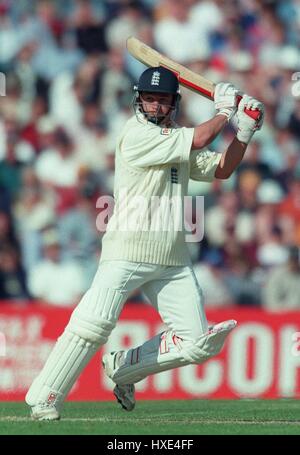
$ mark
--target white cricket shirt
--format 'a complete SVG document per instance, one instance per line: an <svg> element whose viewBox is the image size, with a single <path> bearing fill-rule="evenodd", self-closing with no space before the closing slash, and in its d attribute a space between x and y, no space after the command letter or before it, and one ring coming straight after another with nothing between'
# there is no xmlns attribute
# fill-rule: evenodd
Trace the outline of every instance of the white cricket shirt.
<svg viewBox="0 0 300 455"><path fill-rule="evenodd" d="M194 128L179 127L169 128L160 127L148 121L140 114L129 119L122 130L117 142L115 165L114 199L115 205L113 214L109 221L106 232L102 240L101 261L108 260L124 260L176 266L185 265L190 263L189 253L185 242L185 235L183 217L183 202L187 192L189 178L202 181L213 181L215 170L221 158L221 154L204 149L191 151L194 132Z"/></svg>

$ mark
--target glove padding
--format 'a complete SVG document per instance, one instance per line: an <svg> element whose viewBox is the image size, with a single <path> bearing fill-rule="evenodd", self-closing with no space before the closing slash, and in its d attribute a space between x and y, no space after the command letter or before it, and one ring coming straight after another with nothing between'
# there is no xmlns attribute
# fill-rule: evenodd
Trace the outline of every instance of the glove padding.
<svg viewBox="0 0 300 455"><path fill-rule="evenodd" d="M238 106L237 114L238 130L236 137L241 142L248 144L250 141L254 133L262 127L264 116L264 105L259 101L245 94L242 98ZM254 119L244 112L245 108L251 110L260 110L261 114L258 119Z"/></svg>
<svg viewBox="0 0 300 455"><path fill-rule="evenodd" d="M237 108L237 96L240 94L238 89L234 87L234 85L230 83L226 82L222 82L217 84L215 88L214 97L215 109L218 111L216 115L225 115L229 121L236 112Z"/></svg>

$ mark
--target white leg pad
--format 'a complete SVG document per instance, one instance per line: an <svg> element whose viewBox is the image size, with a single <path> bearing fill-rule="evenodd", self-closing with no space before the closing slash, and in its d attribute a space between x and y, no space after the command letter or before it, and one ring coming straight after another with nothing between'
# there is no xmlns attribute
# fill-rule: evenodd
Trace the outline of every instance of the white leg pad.
<svg viewBox="0 0 300 455"><path fill-rule="evenodd" d="M31 407L41 403L47 403L55 405L59 411L64 399L74 384L77 378L84 368L101 345L105 344L108 337L112 330L115 326L118 314L127 295L115 290L102 288L92 287L85 295L73 312L69 322L65 329L64 333L58 339L43 369L31 386L26 396L26 401Z"/></svg>
<svg viewBox="0 0 300 455"><path fill-rule="evenodd" d="M171 331L164 332L156 336L137 348L128 350L125 356L125 362L118 368L114 372L111 378L115 383L120 385L136 383L140 381L149 375L190 364L200 364L219 353L223 346L226 338L231 331L236 325L236 321L231 320L216 325L205 334L195 341L185 341L179 338Z"/></svg>
<svg viewBox="0 0 300 455"><path fill-rule="evenodd" d="M59 411L63 400L73 385L77 377L98 349L98 345L82 339L77 335L65 331L58 340L48 359L42 371L32 384L26 396L26 402L31 406L46 402L55 405Z"/></svg>

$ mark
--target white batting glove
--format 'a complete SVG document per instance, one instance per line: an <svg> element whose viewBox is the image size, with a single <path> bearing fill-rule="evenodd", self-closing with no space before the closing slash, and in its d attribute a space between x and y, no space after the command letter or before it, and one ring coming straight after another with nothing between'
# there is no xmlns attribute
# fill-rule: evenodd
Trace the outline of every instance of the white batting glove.
<svg viewBox="0 0 300 455"><path fill-rule="evenodd" d="M228 118L228 122L233 116L237 110L237 96L240 94L238 89L234 87L234 85L230 83L226 82L221 82L216 85L214 95L214 99L215 109L218 111L216 115L224 115Z"/></svg>
<svg viewBox="0 0 300 455"><path fill-rule="evenodd" d="M238 106L237 114L238 130L236 137L241 142L248 144L250 141L254 133L262 127L264 116L264 105L259 101L245 94L242 98ZM246 113L244 112L245 108L250 110L254 110L258 109L261 113L260 117L256 120L252 118Z"/></svg>

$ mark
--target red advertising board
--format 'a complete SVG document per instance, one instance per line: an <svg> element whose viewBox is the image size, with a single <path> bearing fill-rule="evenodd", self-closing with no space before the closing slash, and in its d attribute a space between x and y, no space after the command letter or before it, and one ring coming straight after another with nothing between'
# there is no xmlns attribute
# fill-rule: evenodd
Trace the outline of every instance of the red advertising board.
<svg viewBox="0 0 300 455"><path fill-rule="evenodd" d="M238 321L238 326L230 335L221 354L200 366L192 365L152 376L137 384L137 397L141 399L234 398L246 397L258 398L300 397L300 312L290 312L274 314L252 309L239 309L233 307L225 309L207 310L207 316L211 323L233 318ZM56 339L61 333L70 316L71 310L30 303L26 305L0 304L0 400L23 400L27 389L42 367ZM103 375L100 358L104 350L109 351L131 346L136 346L163 329L159 316L149 305L127 304L116 327L101 352L97 353L75 384L68 399L73 400L109 400L113 398L111 391L114 384Z"/></svg>

